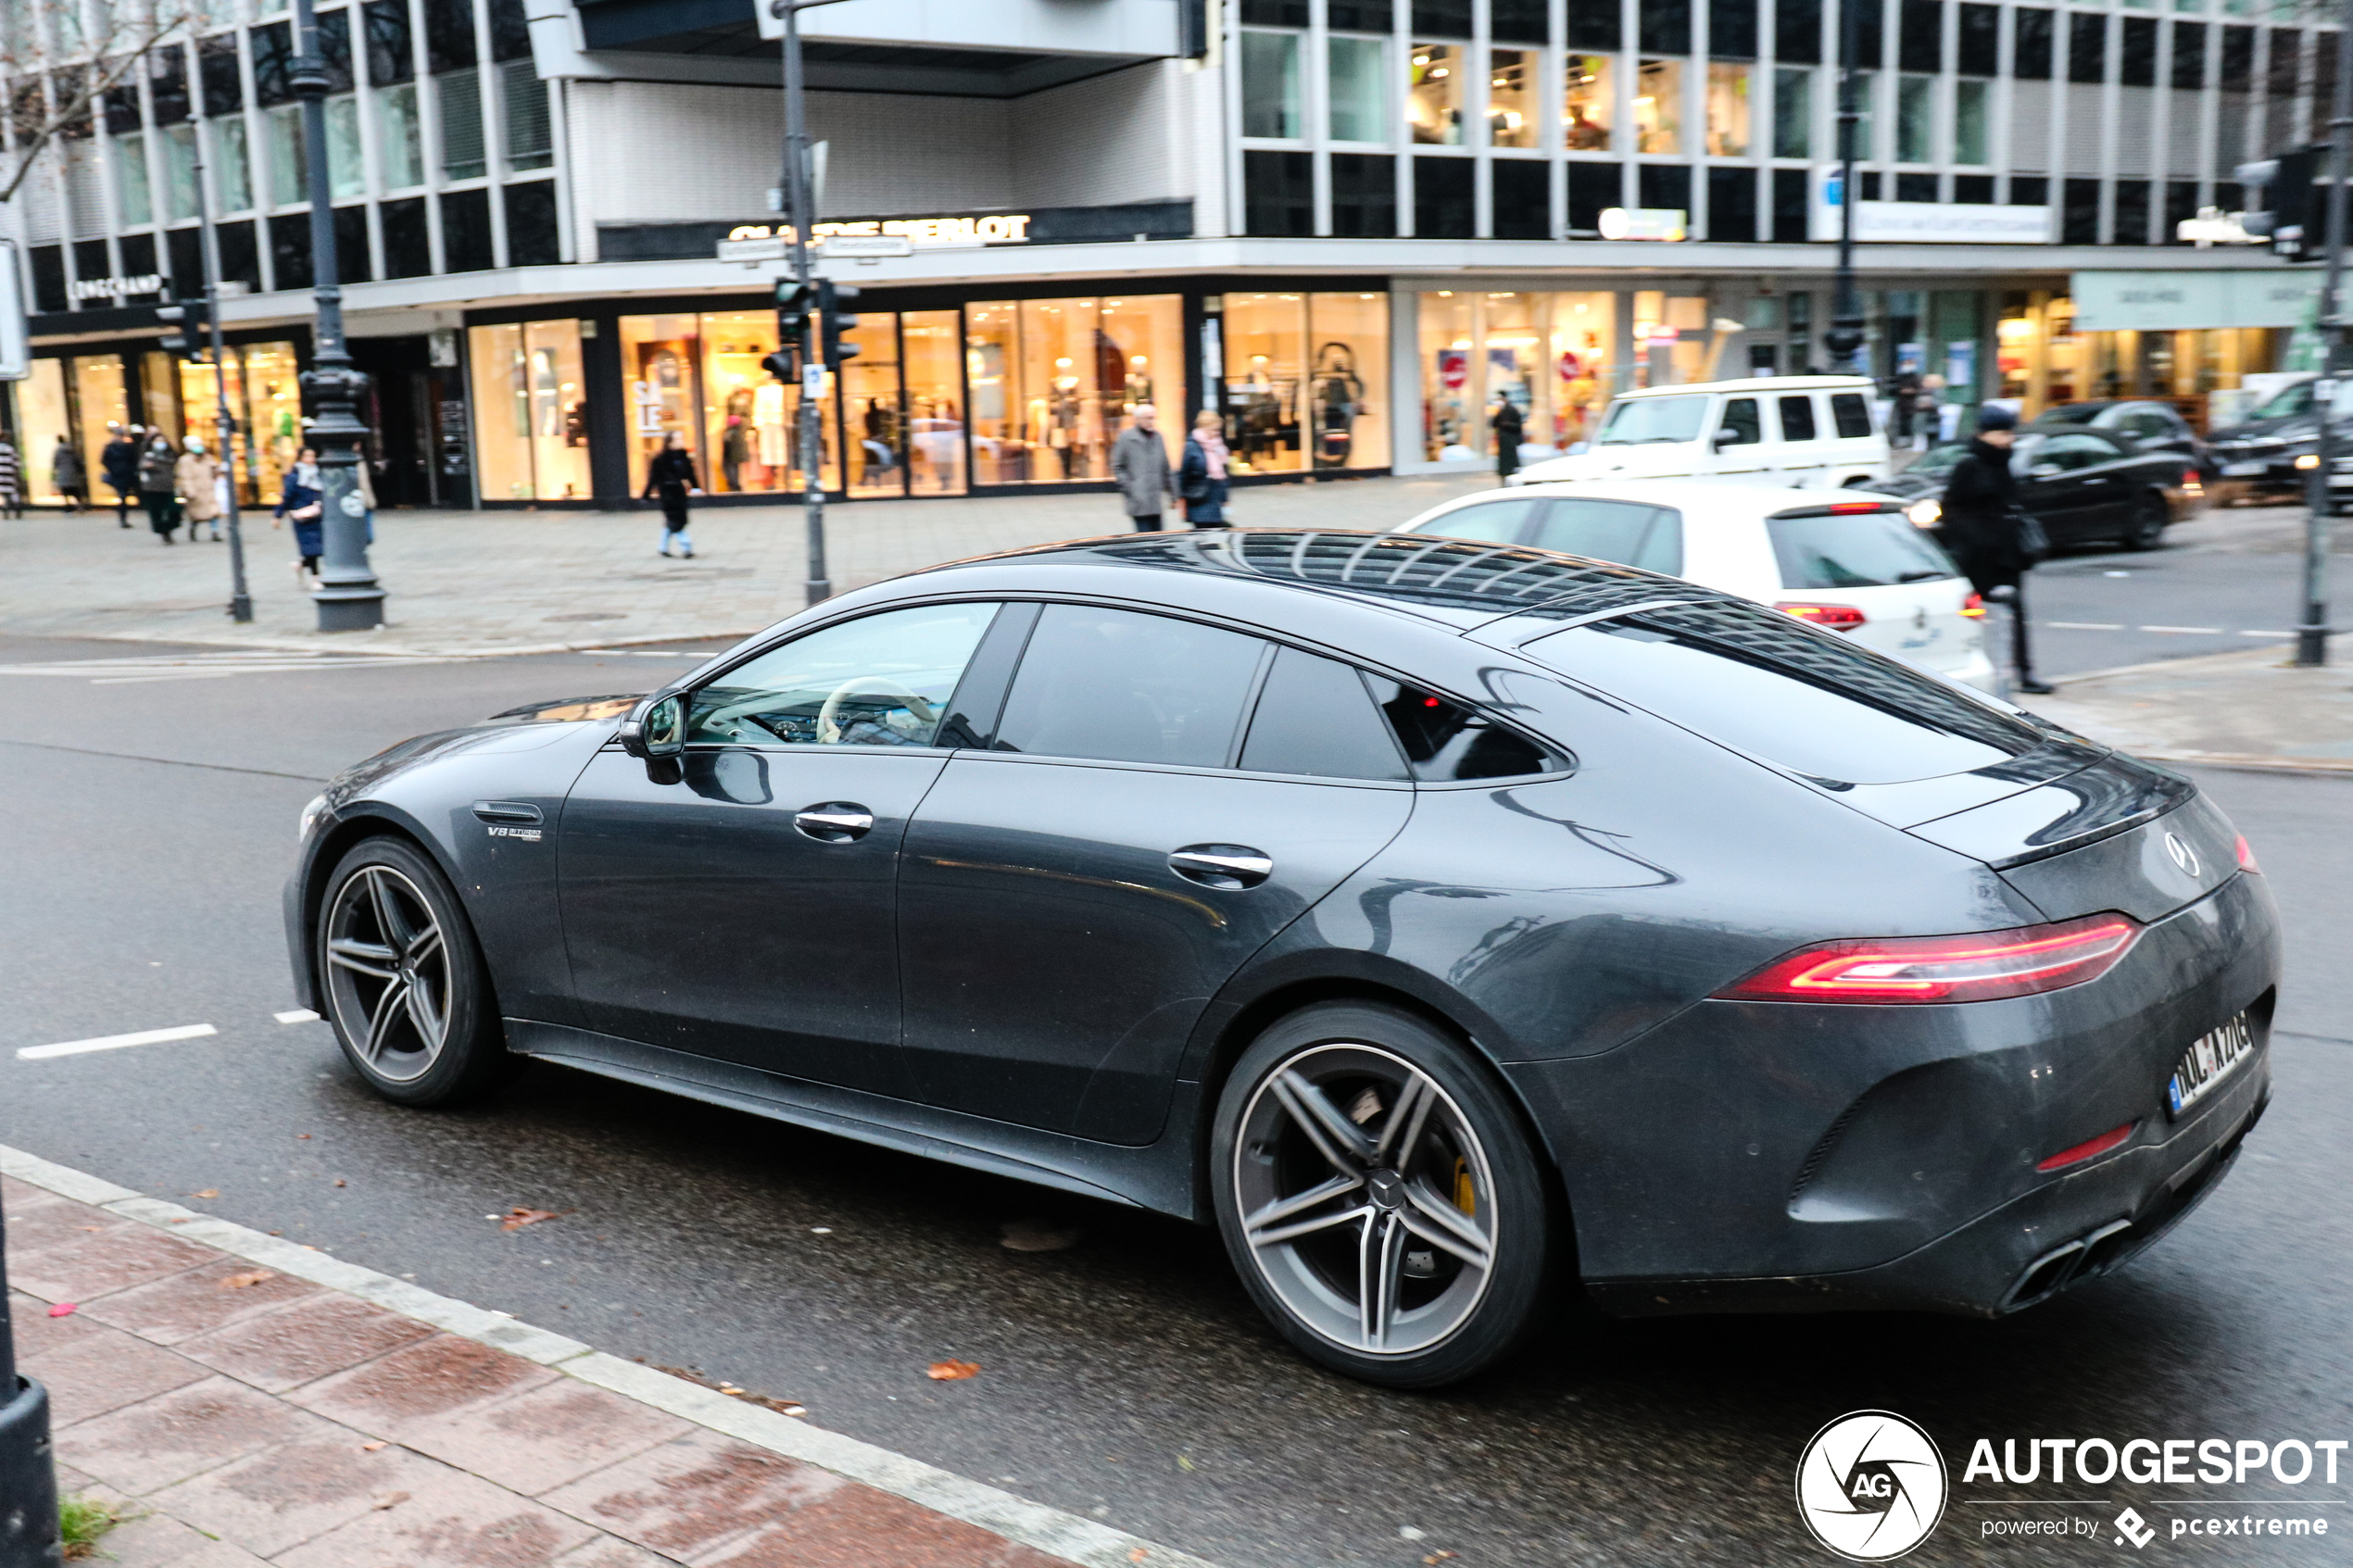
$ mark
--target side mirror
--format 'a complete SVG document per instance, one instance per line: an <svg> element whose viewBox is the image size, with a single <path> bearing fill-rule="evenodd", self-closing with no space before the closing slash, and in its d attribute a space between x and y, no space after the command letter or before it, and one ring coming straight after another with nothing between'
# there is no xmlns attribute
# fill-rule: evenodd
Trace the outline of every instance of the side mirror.
<svg viewBox="0 0 2353 1568"><path fill-rule="evenodd" d="M1734 428L1728 426L1717 430L1712 438L1713 445L1719 448L1730 445L1739 443L1742 439L1742 433Z"/></svg>
<svg viewBox="0 0 2353 1568"><path fill-rule="evenodd" d="M2060 466L2055 463L2046 463L2034 465L2030 470L2030 477L2039 479L2056 477L2065 471Z"/></svg>
<svg viewBox="0 0 2353 1568"><path fill-rule="evenodd" d="M686 710L684 695L673 694L651 700L623 721L617 736L627 754L645 760L675 756L682 752L685 744Z"/></svg>

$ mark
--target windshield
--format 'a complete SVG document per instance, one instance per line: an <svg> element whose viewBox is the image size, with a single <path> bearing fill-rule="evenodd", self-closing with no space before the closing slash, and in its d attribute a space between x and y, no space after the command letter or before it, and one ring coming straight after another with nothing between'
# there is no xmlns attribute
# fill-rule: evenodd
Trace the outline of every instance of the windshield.
<svg viewBox="0 0 2353 1568"><path fill-rule="evenodd" d="M1956 444L1933 447L1904 470L1905 475L1945 475L1968 454L1969 448L1965 445Z"/></svg>
<svg viewBox="0 0 2353 1568"><path fill-rule="evenodd" d="M1767 525L1785 589L1832 589L1887 585L1947 578L1957 575L1951 560L1900 513L1877 513L1768 519Z"/></svg>
<svg viewBox="0 0 2353 1568"><path fill-rule="evenodd" d="M1597 445L1698 441L1710 398L1705 395L1622 400L1612 407L1595 442Z"/></svg>
<svg viewBox="0 0 2353 1568"><path fill-rule="evenodd" d="M2288 417L2309 412L2313 399L2313 383L2304 382L2284 389L2259 408L2252 417L2259 420Z"/></svg>

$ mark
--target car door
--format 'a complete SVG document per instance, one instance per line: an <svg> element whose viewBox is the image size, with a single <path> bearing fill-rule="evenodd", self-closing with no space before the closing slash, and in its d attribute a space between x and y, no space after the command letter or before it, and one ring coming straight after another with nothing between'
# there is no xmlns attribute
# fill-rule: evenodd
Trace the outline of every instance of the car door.
<svg viewBox="0 0 2353 1568"><path fill-rule="evenodd" d="M2142 458L2129 443L2105 432L2084 431L2057 435L2045 447L2044 459L2063 465L2070 493L2058 527L2046 526L2055 542L2108 536L2121 530L2135 488L2133 470Z"/></svg>
<svg viewBox="0 0 2353 1568"><path fill-rule="evenodd" d="M1714 454L1710 472L1729 476L1755 474L1766 470L1768 461L1759 399L1747 396L1724 398L1714 432Z"/></svg>
<svg viewBox="0 0 2353 1568"><path fill-rule="evenodd" d="M909 1061L924 1100L957 1110L1114 1143L1145 1144L1159 1133L1182 1051L1205 1005L1249 957L1379 850L1407 821L1413 801L1405 770L1361 680L1351 668L1220 627L1126 608L1053 603L1039 614L988 750L957 752L917 812L904 848L900 923Z"/></svg>
<svg viewBox="0 0 2353 1568"><path fill-rule="evenodd" d="M1775 468L1793 484L1813 483L1827 462L1825 449L1820 443L1817 402L1812 395L1803 393L1780 395L1772 399L1780 441L1775 455Z"/></svg>
<svg viewBox="0 0 2353 1568"><path fill-rule="evenodd" d="M954 696L1000 608L994 603L957 603L890 610L820 628L720 674L690 694L685 754L643 761L611 746L596 756L565 801L560 826L560 895L565 943L584 1024L602 1033L806 1079L905 1097L911 1089L900 1060L896 884L905 825L963 735Z"/></svg>
<svg viewBox="0 0 2353 1568"><path fill-rule="evenodd" d="M2084 487L2086 472L2108 449L2105 444L2080 432L2071 431L2034 437L2030 449L2022 442L2012 459L2020 507L2041 521L2048 536L2056 543L2077 538L2088 532L2082 514L2096 504L2100 486Z"/></svg>

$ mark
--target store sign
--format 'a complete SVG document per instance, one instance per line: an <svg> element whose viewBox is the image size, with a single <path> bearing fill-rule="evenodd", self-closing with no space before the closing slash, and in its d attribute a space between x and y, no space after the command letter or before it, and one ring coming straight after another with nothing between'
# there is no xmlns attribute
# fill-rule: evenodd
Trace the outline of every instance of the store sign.
<svg viewBox="0 0 2353 1568"><path fill-rule="evenodd" d="M812 240L818 248L836 247L839 241L871 241L889 237L903 239L911 251L972 247L1028 243L1031 215L993 213L982 215L824 221L812 225ZM790 224L737 224L720 245L720 260L775 259L783 256L794 234ZM904 254L894 250L834 248L834 255ZM763 246L776 246L772 255ZM759 255L744 254L758 248Z"/></svg>
<svg viewBox="0 0 2353 1568"><path fill-rule="evenodd" d="M1681 209L1629 209L1613 207L1602 210L1598 218L1598 230L1603 239L1678 242L1687 239L1687 213Z"/></svg>
<svg viewBox="0 0 2353 1568"><path fill-rule="evenodd" d="M2045 206L2009 206L1863 200L1856 205L1854 239L1861 243L2039 245L2051 242L2051 208ZM1826 242L1840 239L1842 214L1839 187L1834 179L1826 183L1815 214L1814 239Z"/></svg>
<svg viewBox="0 0 2353 1568"><path fill-rule="evenodd" d="M164 282L158 274L149 273L126 278L120 277L79 280L70 284L70 296L78 302L107 297L119 300L128 295L161 293Z"/></svg>
<svg viewBox="0 0 2353 1568"><path fill-rule="evenodd" d="M2168 331L2232 328L2295 328L2309 320L2322 282L2319 273L2277 270L2267 265L2259 270L2164 272L2145 271L2078 271L2071 276L2075 331Z"/></svg>

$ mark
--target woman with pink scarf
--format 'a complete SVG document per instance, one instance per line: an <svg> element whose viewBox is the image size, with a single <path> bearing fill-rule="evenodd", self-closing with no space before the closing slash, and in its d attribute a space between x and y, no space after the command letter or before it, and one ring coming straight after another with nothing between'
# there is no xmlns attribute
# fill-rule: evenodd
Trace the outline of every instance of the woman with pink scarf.
<svg viewBox="0 0 2353 1568"><path fill-rule="evenodd" d="M1205 408L1196 416L1194 428L1185 444L1177 479L1178 492L1185 503L1188 521L1194 529L1227 527L1224 506L1227 497L1228 452L1223 437L1220 415Z"/></svg>

